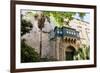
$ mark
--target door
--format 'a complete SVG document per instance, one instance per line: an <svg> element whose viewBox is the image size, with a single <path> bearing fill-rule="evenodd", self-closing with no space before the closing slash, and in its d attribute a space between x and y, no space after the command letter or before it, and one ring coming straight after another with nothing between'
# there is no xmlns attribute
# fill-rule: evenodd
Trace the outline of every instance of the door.
<svg viewBox="0 0 100 73"><path fill-rule="evenodd" d="M75 50L76 49L72 46L70 46L66 48L65 55L66 61L69 60L74 60Z"/></svg>
<svg viewBox="0 0 100 73"><path fill-rule="evenodd" d="M65 51L67 52L65 52L66 58L66 60L73 60L74 53L72 52Z"/></svg>

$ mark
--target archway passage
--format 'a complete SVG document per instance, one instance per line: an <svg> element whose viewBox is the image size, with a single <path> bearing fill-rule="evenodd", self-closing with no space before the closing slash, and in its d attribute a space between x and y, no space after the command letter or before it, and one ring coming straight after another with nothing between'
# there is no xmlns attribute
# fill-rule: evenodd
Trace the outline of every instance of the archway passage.
<svg viewBox="0 0 100 73"><path fill-rule="evenodd" d="M65 55L65 59L68 60L74 60L74 56L76 51L74 47L73 46L69 46L66 48Z"/></svg>

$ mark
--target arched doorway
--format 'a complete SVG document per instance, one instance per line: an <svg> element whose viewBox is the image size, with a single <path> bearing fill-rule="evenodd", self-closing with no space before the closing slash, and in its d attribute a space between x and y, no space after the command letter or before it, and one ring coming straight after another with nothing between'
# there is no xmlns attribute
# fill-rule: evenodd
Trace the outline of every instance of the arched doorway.
<svg viewBox="0 0 100 73"><path fill-rule="evenodd" d="M66 48L65 55L65 59L68 60L74 60L74 56L76 51L74 47L73 46L69 46Z"/></svg>

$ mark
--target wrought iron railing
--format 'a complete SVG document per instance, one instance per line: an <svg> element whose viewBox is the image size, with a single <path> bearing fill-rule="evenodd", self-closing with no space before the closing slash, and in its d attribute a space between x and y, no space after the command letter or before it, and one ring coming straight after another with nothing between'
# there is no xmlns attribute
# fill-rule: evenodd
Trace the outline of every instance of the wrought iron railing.
<svg viewBox="0 0 100 73"><path fill-rule="evenodd" d="M54 29L55 35L57 37L62 37L66 36L71 37L79 38L79 33L80 32L76 31L76 29L71 28L67 27L63 27L59 28L60 27L55 27L55 31Z"/></svg>

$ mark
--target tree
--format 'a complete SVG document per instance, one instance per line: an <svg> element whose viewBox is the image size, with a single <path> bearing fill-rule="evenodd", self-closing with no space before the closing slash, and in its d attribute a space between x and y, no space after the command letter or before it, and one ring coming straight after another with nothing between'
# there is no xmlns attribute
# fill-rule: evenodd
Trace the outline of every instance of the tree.
<svg viewBox="0 0 100 73"><path fill-rule="evenodd" d="M24 62L22 63L27 62L38 62L40 60L39 56L37 52L35 52L35 49L29 46L25 43L25 40L22 40L21 43L21 62Z"/></svg>
<svg viewBox="0 0 100 73"><path fill-rule="evenodd" d="M21 36L22 36L27 33L29 33L29 32L32 28L33 27L31 22L27 21L23 19L21 21Z"/></svg>
<svg viewBox="0 0 100 73"><path fill-rule="evenodd" d="M81 20L83 20L83 19L86 14L87 13L78 13Z"/></svg>
<svg viewBox="0 0 100 73"><path fill-rule="evenodd" d="M24 62L22 63L27 62L37 62L41 59L40 58L38 54L35 50L36 49L29 46L26 44L24 39L22 39L21 42L21 62ZM32 31L32 27L33 27L31 22L28 21L24 19L23 20L21 15L21 36L23 36L25 34L30 32L31 29Z"/></svg>
<svg viewBox="0 0 100 73"><path fill-rule="evenodd" d="M47 16L50 17L50 16L54 17L56 25L57 24L59 24L60 27L64 26L63 25L64 19L68 19L67 24L65 25L69 25L69 23L73 18L73 16L77 13L75 12L63 12L53 11L51 12L46 11L42 12Z"/></svg>
<svg viewBox="0 0 100 73"><path fill-rule="evenodd" d="M60 28L61 27L63 26L64 19L67 19L66 24L67 25L69 26L69 23L72 19L73 21L74 16L78 13L79 16L82 21L83 19L86 14L87 13L82 12L84 13L80 12L65 12L51 11L43 11L44 15L48 16L49 17L53 17L55 20L55 24L58 24Z"/></svg>

